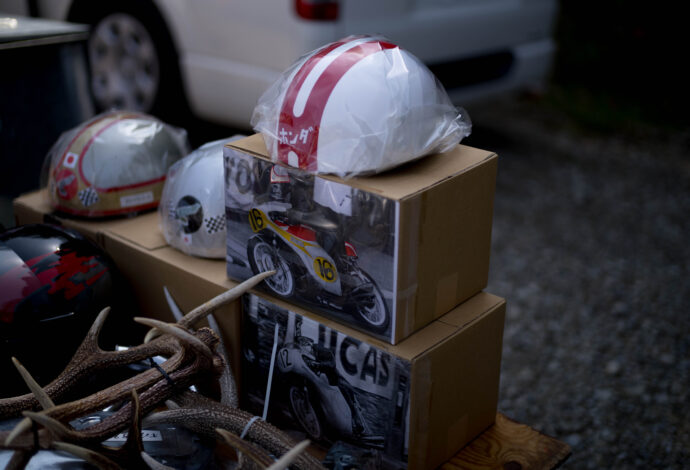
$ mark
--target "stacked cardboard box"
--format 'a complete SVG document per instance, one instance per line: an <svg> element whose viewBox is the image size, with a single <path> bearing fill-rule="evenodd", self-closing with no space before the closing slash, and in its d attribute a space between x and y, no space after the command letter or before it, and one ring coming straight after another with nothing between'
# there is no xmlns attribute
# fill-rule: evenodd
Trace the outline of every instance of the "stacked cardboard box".
<svg viewBox="0 0 690 470"><path fill-rule="evenodd" d="M342 180L334 177L313 176L299 169L275 167L271 162L260 134L227 144L224 155L226 172L226 208L228 235L228 277L240 281L271 266L278 270L278 275L264 286L266 291L383 340L395 344L449 311L487 285L497 156L490 152L463 146L449 152L430 156L379 175ZM281 175L275 175L275 168L281 168ZM365 283L366 289L355 289ZM347 302L356 297L358 302Z"/></svg>
<svg viewBox="0 0 690 470"><path fill-rule="evenodd" d="M275 386L269 401L268 421L308 434L321 427L324 446L339 440L375 449L385 468L435 468L493 422L496 410L505 301L482 291L487 281L496 155L460 145L455 151L427 158L379 176L343 181L328 177L334 198L342 184L350 188L352 222L344 254L352 259L338 260L323 245L320 258L324 284L331 269L356 266L381 292L390 318L385 329L367 332L368 325L348 320L347 311L316 307L299 296L282 300L258 290L241 301L225 306L217 316L234 370L241 371L239 384L245 405L261 415L276 324L278 328ZM239 265L247 276L252 274L247 248L238 244L239 234L245 233L245 242L261 233L271 211L254 204L266 190L262 176L271 177L260 136L253 136L227 149L228 220L228 262L190 257L168 246L158 230L158 213L152 212L135 217L104 220L75 219L52 213L42 190L21 196L14 203L17 224L52 222L75 229L99 243L112 257L129 282L142 314L173 321L161 288L167 286L184 312L237 284L231 278ZM329 240L317 231L333 229L332 224L301 209L302 222L290 229L287 218L274 220L274 236L283 229L306 249ZM302 189L317 186L300 175ZM264 248L278 245L270 238ZM372 289L361 294L371 297Z"/></svg>
<svg viewBox="0 0 690 470"><path fill-rule="evenodd" d="M505 301L481 291L487 284L497 155L462 145L446 153L431 156L379 175L345 180L308 174L298 169L276 166L271 162L260 134L225 146L228 277L241 281L260 271L274 270L278 272L264 284L262 294L245 296L242 311L243 398L248 409L260 415L265 406L272 362L276 366L269 398L268 419L285 428L300 431L325 446L337 441L375 449L385 468L435 468L493 422L496 410Z"/></svg>

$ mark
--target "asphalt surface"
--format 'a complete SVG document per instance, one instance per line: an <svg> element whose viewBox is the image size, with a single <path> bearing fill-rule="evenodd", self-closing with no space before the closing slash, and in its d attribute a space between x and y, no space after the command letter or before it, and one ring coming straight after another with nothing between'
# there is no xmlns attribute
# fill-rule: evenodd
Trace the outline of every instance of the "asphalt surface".
<svg viewBox="0 0 690 470"><path fill-rule="evenodd" d="M690 264L690 133L648 132L632 135L594 133L577 127L565 115L533 100L511 100L470 110L475 130L465 143L499 153L499 171L496 192L489 291L507 299L499 410L508 416L568 443L573 452L562 468L573 469L687 468L690 452L690 329L688 272Z"/></svg>

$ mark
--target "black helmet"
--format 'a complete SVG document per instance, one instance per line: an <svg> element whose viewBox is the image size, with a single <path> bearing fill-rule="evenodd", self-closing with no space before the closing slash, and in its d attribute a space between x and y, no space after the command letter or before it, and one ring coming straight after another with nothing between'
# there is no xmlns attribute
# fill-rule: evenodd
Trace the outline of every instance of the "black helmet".
<svg viewBox="0 0 690 470"><path fill-rule="evenodd" d="M44 385L57 376L67 364L99 312L111 303L115 283L121 286L114 264L104 252L77 232L56 226L37 224L17 227L0 233L0 372L3 378L0 382L0 397L29 392L11 362L12 355L24 364L40 385ZM110 317L103 333L117 334L113 329L118 321ZM105 340L104 347L112 346L112 341ZM121 313L114 311L109 316L116 317Z"/></svg>

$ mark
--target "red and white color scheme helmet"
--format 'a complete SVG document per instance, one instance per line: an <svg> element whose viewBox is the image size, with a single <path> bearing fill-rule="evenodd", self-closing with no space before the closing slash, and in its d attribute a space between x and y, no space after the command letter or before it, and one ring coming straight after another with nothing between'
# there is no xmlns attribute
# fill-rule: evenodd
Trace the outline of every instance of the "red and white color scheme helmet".
<svg viewBox="0 0 690 470"><path fill-rule="evenodd" d="M345 177L379 172L431 153L449 150L470 133L471 125L465 112L452 104L445 90L428 68L413 55L383 38L368 36L352 36L323 47L307 55L282 74L278 81L263 94L254 111L252 122L255 130L262 133L273 160L314 173L330 173Z"/></svg>
<svg viewBox="0 0 690 470"><path fill-rule="evenodd" d="M62 212L78 216L99 217L134 213L158 207L167 170L171 165L189 152L186 130L173 127L145 114L118 111L101 114L75 128L63 133L46 157L48 195L53 208Z"/></svg>

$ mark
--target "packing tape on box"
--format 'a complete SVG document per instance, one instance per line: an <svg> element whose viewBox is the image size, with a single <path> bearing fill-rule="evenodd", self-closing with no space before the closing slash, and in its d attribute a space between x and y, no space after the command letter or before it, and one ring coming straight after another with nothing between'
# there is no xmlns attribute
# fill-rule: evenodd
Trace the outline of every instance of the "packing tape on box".
<svg viewBox="0 0 690 470"><path fill-rule="evenodd" d="M413 403L416 410L411 410L410 416L410 420L416 419L416 423L410 422L410 427L414 426L413 430L415 434L414 438L409 437L414 443L414 447L410 447L408 457L408 466L419 468L423 468L426 463L426 458L430 444L430 430L432 423L429 423L427 418L423 420L418 418L420 416L426 417L431 416L432 392L433 388L432 371L432 362L427 358L423 358L416 361L414 375L413 379L414 383L413 395L411 398L411 407Z"/></svg>
<svg viewBox="0 0 690 470"><path fill-rule="evenodd" d="M457 299L457 294L459 273L456 271L444 276L438 281L436 289L436 295L434 307L434 314L441 314L445 313L455 306L451 304L446 308L445 304L449 304L447 299ZM438 313L437 308L440 308L442 311Z"/></svg>
<svg viewBox="0 0 690 470"><path fill-rule="evenodd" d="M399 226L397 232L398 236L396 257L398 264L398 272L396 300L397 320L403 320L403 337L416 329L415 320L416 305L419 286L418 282L419 276L418 270L419 266L419 258L417 250L422 234L421 220L422 216L422 207L421 198L414 198L402 205L399 201L396 206L396 216ZM401 327L395 326L399 332Z"/></svg>
<svg viewBox="0 0 690 470"><path fill-rule="evenodd" d="M395 321L403 320L402 331L406 332L414 330L414 300L416 296L418 288L418 284L415 282L403 290L399 290L396 302L396 306L398 313ZM399 328L396 323L395 328Z"/></svg>

